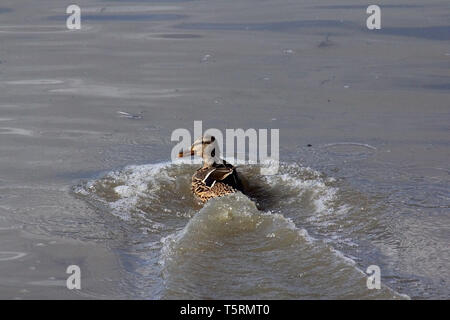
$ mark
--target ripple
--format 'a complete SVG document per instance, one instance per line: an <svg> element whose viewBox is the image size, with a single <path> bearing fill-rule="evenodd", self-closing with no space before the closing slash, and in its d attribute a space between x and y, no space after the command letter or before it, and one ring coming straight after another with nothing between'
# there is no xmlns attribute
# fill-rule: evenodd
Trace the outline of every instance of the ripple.
<svg viewBox="0 0 450 320"><path fill-rule="evenodd" d="M23 80L9 81L5 82L6 84L13 85L48 85L63 84L64 82L65 81L54 79L31 79L29 80Z"/></svg>
<svg viewBox="0 0 450 320"><path fill-rule="evenodd" d="M365 10L367 7L367 5L317 5L319 6L314 6L314 8L323 9L342 9L346 10L351 9L358 9ZM397 9L416 8L422 8L426 6L422 5L411 5L405 4L393 5L383 4L382 7L385 8L389 8L394 9L399 8Z"/></svg>
<svg viewBox="0 0 450 320"><path fill-rule="evenodd" d="M83 21L158 21L177 20L182 19L187 17L186 15L178 14L160 13L162 14L93 14L83 15ZM58 16L49 16L47 20L56 21L63 21L68 18L66 16L62 16L56 15Z"/></svg>
<svg viewBox="0 0 450 320"><path fill-rule="evenodd" d="M323 145L322 148L326 149L330 153L334 156L347 157L355 158L359 158L363 157L364 158L373 154L376 152L377 148L368 144L353 142L337 142L335 143L331 143Z"/></svg>
<svg viewBox="0 0 450 320"><path fill-rule="evenodd" d="M25 129L18 128L4 127L0 127L0 134L13 134L27 136L35 136L33 132L33 131Z"/></svg>
<svg viewBox="0 0 450 320"><path fill-rule="evenodd" d="M136 5L131 5L129 6L116 6L94 7L84 8L83 6L82 12L85 13L131 13L138 12L138 13L154 11L165 11L180 10L184 8L178 6L160 5L148 6L140 5L142 6ZM53 12L61 12L61 9L54 9Z"/></svg>
<svg viewBox="0 0 450 320"><path fill-rule="evenodd" d="M353 142L339 142L337 143L333 143L327 144L323 147L343 146L355 146L362 147L374 150L377 150L377 148L368 144L359 143Z"/></svg>
<svg viewBox="0 0 450 320"><path fill-rule="evenodd" d="M322 27L339 28L344 28L353 27L353 24L334 20L296 20L292 21L281 21L261 23L183 23L174 27L184 29L209 30L219 30L240 31L238 30L247 31L264 31L287 32L305 28L318 28Z"/></svg>
<svg viewBox="0 0 450 320"><path fill-rule="evenodd" d="M61 286L65 287L66 285L66 280L43 280L39 281L34 281L27 283L31 285L41 286L52 287L57 286Z"/></svg>
<svg viewBox="0 0 450 320"><path fill-rule="evenodd" d="M27 255L27 253L21 252L14 252L4 251L0 251L0 261L9 261L19 259Z"/></svg>
<svg viewBox="0 0 450 320"><path fill-rule="evenodd" d="M409 37L420 38L431 40L446 41L450 40L450 25L446 26L442 26L420 27L393 27L383 28L380 30L380 34L389 35Z"/></svg>
<svg viewBox="0 0 450 320"><path fill-rule="evenodd" d="M171 34L162 34L154 35L153 37L157 38L172 39L191 39L202 38L202 36L197 34L178 33L173 33Z"/></svg>
<svg viewBox="0 0 450 320"><path fill-rule="evenodd" d="M64 33L71 32L74 30L69 30L63 25L56 25L58 26L52 25L0 25L0 33L19 34L43 34ZM76 31L85 31L92 30L94 27L83 24L82 29Z"/></svg>

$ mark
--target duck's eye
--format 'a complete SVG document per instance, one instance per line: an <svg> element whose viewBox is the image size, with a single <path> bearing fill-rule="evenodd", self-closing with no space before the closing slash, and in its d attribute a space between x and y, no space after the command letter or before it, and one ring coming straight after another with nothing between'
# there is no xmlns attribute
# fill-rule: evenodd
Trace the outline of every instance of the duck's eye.
<svg viewBox="0 0 450 320"><path fill-rule="evenodd" d="M213 136L211 136L211 142L214 142L215 141L215 137Z"/></svg>

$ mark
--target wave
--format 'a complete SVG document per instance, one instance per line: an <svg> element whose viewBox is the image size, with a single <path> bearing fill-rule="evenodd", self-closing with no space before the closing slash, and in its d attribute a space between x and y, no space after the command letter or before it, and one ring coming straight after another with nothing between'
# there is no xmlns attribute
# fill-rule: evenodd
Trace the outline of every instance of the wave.
<svg viewBox="0 0 450 320"><path fill-rule="evenodd" d="M202 207L193 197L190 190L190 178L195 168L184 162L128 166L79 185L74 189L75 193L89 201L98 205L130 224L140 226L145 225L147 231L160 239L158 244L152 241L151 249L159 252L152 266L158 264L164 288L159 294L159 298L217 298L250 299L353 298L397 298L402 297L385 286L380 290L368 290L366 286L366 276L353 259L334 248L333 243L336 237L325 238L310 235L306 229L299 227L299 221L304 221L311 225L326 226L330 216L340 215L344 217L351 206L339 200L339 191L335 179L327 177L317 171L295 164L281 163L279 174L271 176L260 176L258 166L250 166L240 169L246 185L248 197L239 193L211 200Z"/></svg>

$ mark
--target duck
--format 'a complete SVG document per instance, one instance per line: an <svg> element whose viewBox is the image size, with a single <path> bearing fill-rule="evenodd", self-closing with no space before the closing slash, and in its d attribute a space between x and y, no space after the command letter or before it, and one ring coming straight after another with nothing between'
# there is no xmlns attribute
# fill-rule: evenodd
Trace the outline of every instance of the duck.
<svg viewBox="0 0 450 320"><path fill-rule="evenodd" d="M189 150L181 151L178 155L179 157L192 156L198 156L203 159L202 166L196 170L192 177L191 184L191 190L197 199L204 204L211 199L235 193L239 191L244 192L243 184L235 166L220 158L220 150L217 141L214 136L209 135L205 135L196 139Z"/></svg>

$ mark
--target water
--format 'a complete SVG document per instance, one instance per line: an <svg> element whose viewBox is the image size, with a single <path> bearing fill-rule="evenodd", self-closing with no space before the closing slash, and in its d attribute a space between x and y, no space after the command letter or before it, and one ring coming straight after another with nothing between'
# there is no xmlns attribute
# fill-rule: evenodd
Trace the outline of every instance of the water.
<svg viewBox="0 0 450 320"><path fill-rule="evenodd" d="M134 230L129 236L137 239L140 263L129 271L140 275L140 298L195 298L210 299L219 298L288 299L319 298L324 295L330 298L403 298L386 286L380 291L368 291L366 285L366 277L353 260L327 243L330 239L356 245L348 239L341 239L337 236L327 239L320 236L320 230L335 224L329 220L320 217L331 215L340 220L349 215L350 205L338 205L337 188L333 186L333 179L325 179L316 171L295 165L284 165L279 176L248 181L252 200L240 193L211 201L201 209L191 194L189 188L192 165L163 163L155 165L130 166L122 170L109 173L99 179L89 181L74 188L75 194L105 211L113 214ZM317 232L317 238L296 225L310 225L312 230ZM250 177L259 172L258 167L242 173ZM334 283L343 290L336 293L333 286L327 288L327 283ZM156 278L151 284L147 283L150 274ZM322 279L317 282L319 273ZM129 260L126 254L123 259Z"/></svg>
<svg viewBox="0 0 450 320"><path fill-rule="evenodd" d="M365 31L365 4L353 0L338 6L329 1L213 1L88 1L79 3L85 15L80 32L65 29L64 6L55 0L40 1L38 5L5 0L0 7L0 290L0 298L13 299L45 298L160 299L188 298L275 299L449 299L450 224L449 109L449 7L446 1L429 1L425 4L400 1L382 6L382 31ZM249 186L249 197L237 193L199 206L190 192L190 178L197 166L169 162L172 131L182 127L192 131L194 120L203 120L203 128L280 128L280 174L261 177L258 165L238 168ZM70 291L65 288L66 268L74 263L82 269L82 290ZM367 290L365 270L371 264L381 268L382 289Z"/></svg>

